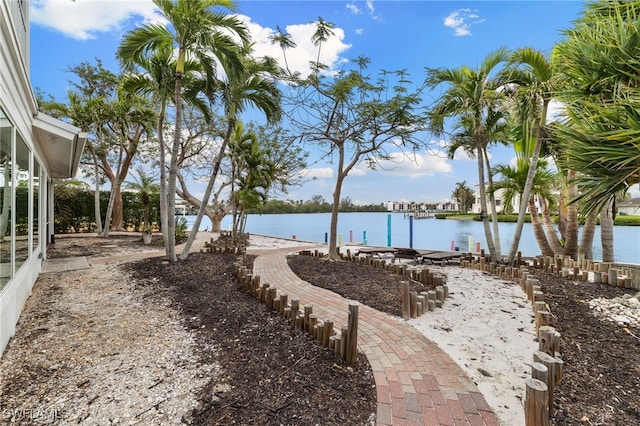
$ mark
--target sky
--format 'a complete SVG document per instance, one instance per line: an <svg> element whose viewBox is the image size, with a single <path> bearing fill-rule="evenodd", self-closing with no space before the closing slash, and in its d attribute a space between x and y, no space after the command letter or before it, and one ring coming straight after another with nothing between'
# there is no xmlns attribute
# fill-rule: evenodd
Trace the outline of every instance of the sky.
<svg viewBox="0 0 640 426"><path fill-rule="evenodd" d="M315 28L313 24L319 17L334 24L334 36L322 46L321 61L336 71L349 60L361 56L370 57L369 71L405 69L416 84L425 78L425 68L478 66L487 54L503 46L509 49L533 47L547 54L562 37L562 30L569 28L582 11L583 3L579 1L394 1L373 0L363 1L237 1L236 12L249 29L255 44L255 56L270 55L284 64L281 49L268 40L278 26L290 34L298 46L286 51L290 68L305 73L309 61L315 59L318 50L308 41ZM57 100L64 102L72 75L67 71L72 66L99 58L106 67L117 73L118 65L115 54L124 33L138 25L161 20L151 0L31 0L31 75L33 87L50 94ZM376 204L391 201L409 201L433 203L450 199L457 182L465 181L472 189L478 183L476 161L461 155L449 161L437 148L418 151L415 157L405 158L400 151L392 152L395 161L386 163L375 172L359 165L345 180L341 198L350 197L355 204ZM303 172L309 180L301 187L279 197L307 201L316 194L331 202L336 176L333 164L319 159L319 153L310 150L310 167ZM513 162L514 153L510 148L492 149L492 164ZM434 148L447 142L427 135L425 139ZM441 93L437 90L427 94L424 103L430 103ZM193 193L203 192L204 184L195 183Z"/></svg>

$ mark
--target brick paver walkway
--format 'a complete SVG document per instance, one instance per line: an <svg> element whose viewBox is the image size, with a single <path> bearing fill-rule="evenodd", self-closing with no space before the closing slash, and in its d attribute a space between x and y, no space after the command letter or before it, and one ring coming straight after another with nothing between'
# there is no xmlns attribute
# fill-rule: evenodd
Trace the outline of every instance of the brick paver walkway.
<svg viewBox="0 0 640 426"><path fill-rule="evenodd" d="M374 373L377 392L377 425L499 425L495 415L475 385L450 357L418 331L401 320L368 307L361 304L359 311L358 348L367 356ZM285 255L293 250L289 248L265 251L251 251L259 255L255 261L253 273L260 276L262 283L268 283L280 292L300 301L300 305L313 304L313 313L320 319L334 321L334 329L340 329L342 325L346 325L349 300L327 290L313 286L298 278L288 267Z"/></svg>

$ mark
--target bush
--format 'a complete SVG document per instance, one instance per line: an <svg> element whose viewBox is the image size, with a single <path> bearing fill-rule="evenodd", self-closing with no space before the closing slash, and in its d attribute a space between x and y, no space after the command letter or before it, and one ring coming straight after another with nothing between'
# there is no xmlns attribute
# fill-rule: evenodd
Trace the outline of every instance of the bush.
<svg viewBox="0 0 640 426"><path fill-rule="evenodd" d="M624 226L640 226L640 216L627 216L629 215L622 216L618 215L615 219L614 223L615 225Z"/></svg>

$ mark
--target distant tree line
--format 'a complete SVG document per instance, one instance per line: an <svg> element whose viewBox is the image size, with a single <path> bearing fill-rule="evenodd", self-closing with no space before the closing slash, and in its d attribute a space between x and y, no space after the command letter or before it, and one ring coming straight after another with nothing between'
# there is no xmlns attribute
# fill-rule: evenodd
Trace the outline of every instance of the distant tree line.
<svg viewBox="0 0 640 426"><path fill-rule="evenodd" d="M272 200L267 201L261 208L249 210L251 214L276 214L299 213L328 213L332 212L332 204L326 202L322 196L318 195L314 195L311 199L306 201L300 200L296 201ZM341 200L339 207L339 212L386 212L388 208L383 204L355 205L349 196Z"/></svg>

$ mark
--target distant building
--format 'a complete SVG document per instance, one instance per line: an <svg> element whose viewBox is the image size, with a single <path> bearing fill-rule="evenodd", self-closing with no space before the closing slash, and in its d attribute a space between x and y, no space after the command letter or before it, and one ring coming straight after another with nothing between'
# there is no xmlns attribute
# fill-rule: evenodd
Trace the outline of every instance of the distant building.
<svg viewBox="0 0 640 426"><path fill-rule="evenodd" d="M633 198L617 204L617 211L619 215L623 215L640 216L640 198Z"/></svg>
<svg viewBox="0 0 640 426"><path fill-rule="evenodd" d="M446 200L435 203L405 201L389 201L385 203L387 211L394 212L439 212L458 211L459 209L458 203L449 200Z"/></svg>
<svg viewBox="0 0 640 426"><path fill-rule="evenodd" d="M15 327L26 300L42 268L42 262L46 257L47 245L52 242L54 232L53 179L74 177L77 171L87 135L77 128L39 112L35 95L30 84L29 11L29 1L0 0L0 91L0 355L15 332Z"/></svg>

